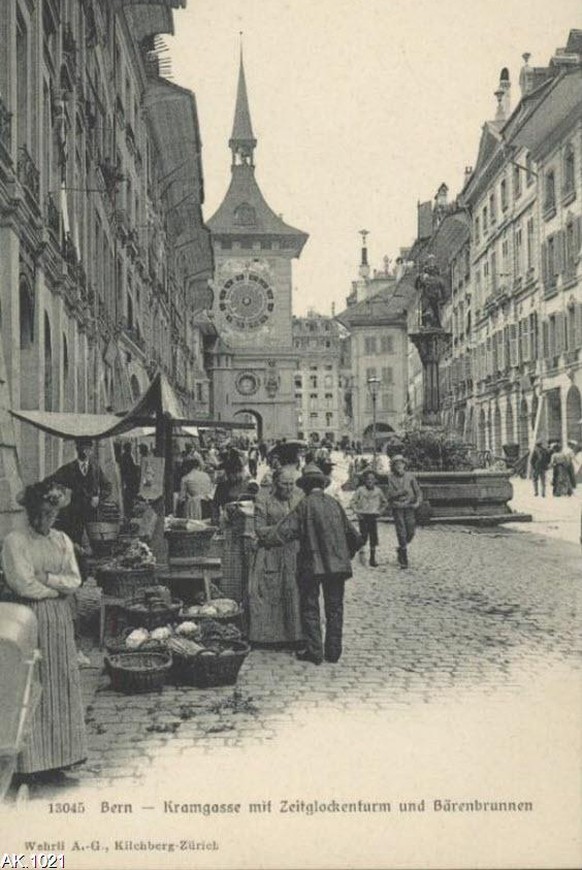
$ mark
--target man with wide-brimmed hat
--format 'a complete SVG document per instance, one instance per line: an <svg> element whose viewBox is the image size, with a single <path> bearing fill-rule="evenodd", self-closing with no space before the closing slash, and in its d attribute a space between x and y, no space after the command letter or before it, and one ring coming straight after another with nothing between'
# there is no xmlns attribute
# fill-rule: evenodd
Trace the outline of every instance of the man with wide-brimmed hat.
<svg viewBox="0 0 582 870"><path fill-rule="evenodd" d="M342 652L344 583L352 575L351 560L362 544L360 536L348 519L344 509L338 501L325 493L326 477L315 463L308 463L297 483L306 495L291 512L281 520L263 542L267 546L281 545L296 540L300 542L297 563L297 579L299 590L301 619L305 648L296 654L297 659L319 665L324 660L337 663ZM325 643L322 638L319 597L321 588L323 592L326 622Z"/></svg>
<svg viewBox="0 0 582 870"><path fill-rule="evenodd" d="M408 556L407 547L414 537L416 529L416 520L415 511L422 501L422 494L415 476L406 470L407 460L403 455L399 454L392 457L391 462L391 473L388 479L385 493L388 500L391 504L398 544L397 554L399 566L404 569L408 568Z"/></svg>

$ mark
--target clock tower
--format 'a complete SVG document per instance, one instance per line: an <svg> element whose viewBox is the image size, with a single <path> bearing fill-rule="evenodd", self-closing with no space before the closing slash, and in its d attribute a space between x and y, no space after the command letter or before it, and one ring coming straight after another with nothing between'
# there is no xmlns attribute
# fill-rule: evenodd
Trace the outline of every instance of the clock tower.
<svg viewBox="0 0 582 870"><path fill-rule="evenodd" d="M248 101L242 50L233 129L229 144L231 155L231 182L223 202L207 224L211 232L215 263L213 317L220 337L213 372L214 418L228 420L248 413L256 420L258 433L265 438L294 437L296 433L294 376L296 358L292 346L292 260L299 257L308 235L288 225L269 207L260 190L255 175L255 150L257 142L253 132Z"/></svg>

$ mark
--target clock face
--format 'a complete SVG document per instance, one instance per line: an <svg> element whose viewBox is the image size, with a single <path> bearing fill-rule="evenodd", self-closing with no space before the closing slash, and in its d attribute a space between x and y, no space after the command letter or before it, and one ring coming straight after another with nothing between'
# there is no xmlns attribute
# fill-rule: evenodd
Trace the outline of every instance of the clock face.
<svg viewBox="0 0 582 870"><path fill-rule="evenodd" d="M219 294L219 307L228 323L241 330L250 330L259 328L266 323L274 309L274 293L268 282L257 273L247 269L236 273L227 279L223 284Z"/></svg>

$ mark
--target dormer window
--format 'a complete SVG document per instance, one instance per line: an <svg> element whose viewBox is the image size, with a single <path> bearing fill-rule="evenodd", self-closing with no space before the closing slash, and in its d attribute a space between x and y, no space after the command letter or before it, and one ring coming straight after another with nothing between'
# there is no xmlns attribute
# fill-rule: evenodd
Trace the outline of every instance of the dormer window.
<svg viewBox="0 0 582 870"><path fill-rule="evenodd" d="M235 221L238 225L245 226L256 226L256 212L253 206L247 203L241 203L235 210L234 215Z"/></svg>

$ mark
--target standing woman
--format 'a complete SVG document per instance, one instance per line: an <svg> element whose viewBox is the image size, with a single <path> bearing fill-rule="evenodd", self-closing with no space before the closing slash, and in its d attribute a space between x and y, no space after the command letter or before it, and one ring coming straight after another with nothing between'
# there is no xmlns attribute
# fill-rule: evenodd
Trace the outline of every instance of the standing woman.
<svg viewBox="0 0 582 870"><path fill-rule="evenodd" d="M295 474L293 469L282 469L275 478L273 493L257 501L255 507L255 530L259 544L250 575L249 585L250 641L258 643L295 645L302 640L302 635L296 569L298 545L296 540L274 549L264 549L260 544L277 525L300 501L302 495L295 485Z"/></svg>
<svg viewBox="0 0 582 870"><path fill-rule="evenodd" d="M5 538L2 553L2 563L6 583L13 599L30 607L38 621L38 643L41 655L40 668L41 699L33 719L30 739L19 758L18 771L40 780L58 781L65 778L61 771L85 760L87 753L83 706L71 607L67 597L82 584L71 540L65 533L52 528L60 509L66 502L65 492L59 485L47 481L26 487L19 500L26 510L28 524L24 529L11 531Z"/></svg>
<svg viewBox="0 0 582 870"><path fill-rule="evenodd" d="M222 468L225 477L217 483L213 500L213 513L215 521L220 523L224 538L222 557L222 576L221 589L225 597L231 598L240 603L245 601L247 596L251 538L249 530L249 519L237 503L243 500L250 500L251 496L248 492L249 477L240 454L237 450L232 449L223 457Z"/></svg>

